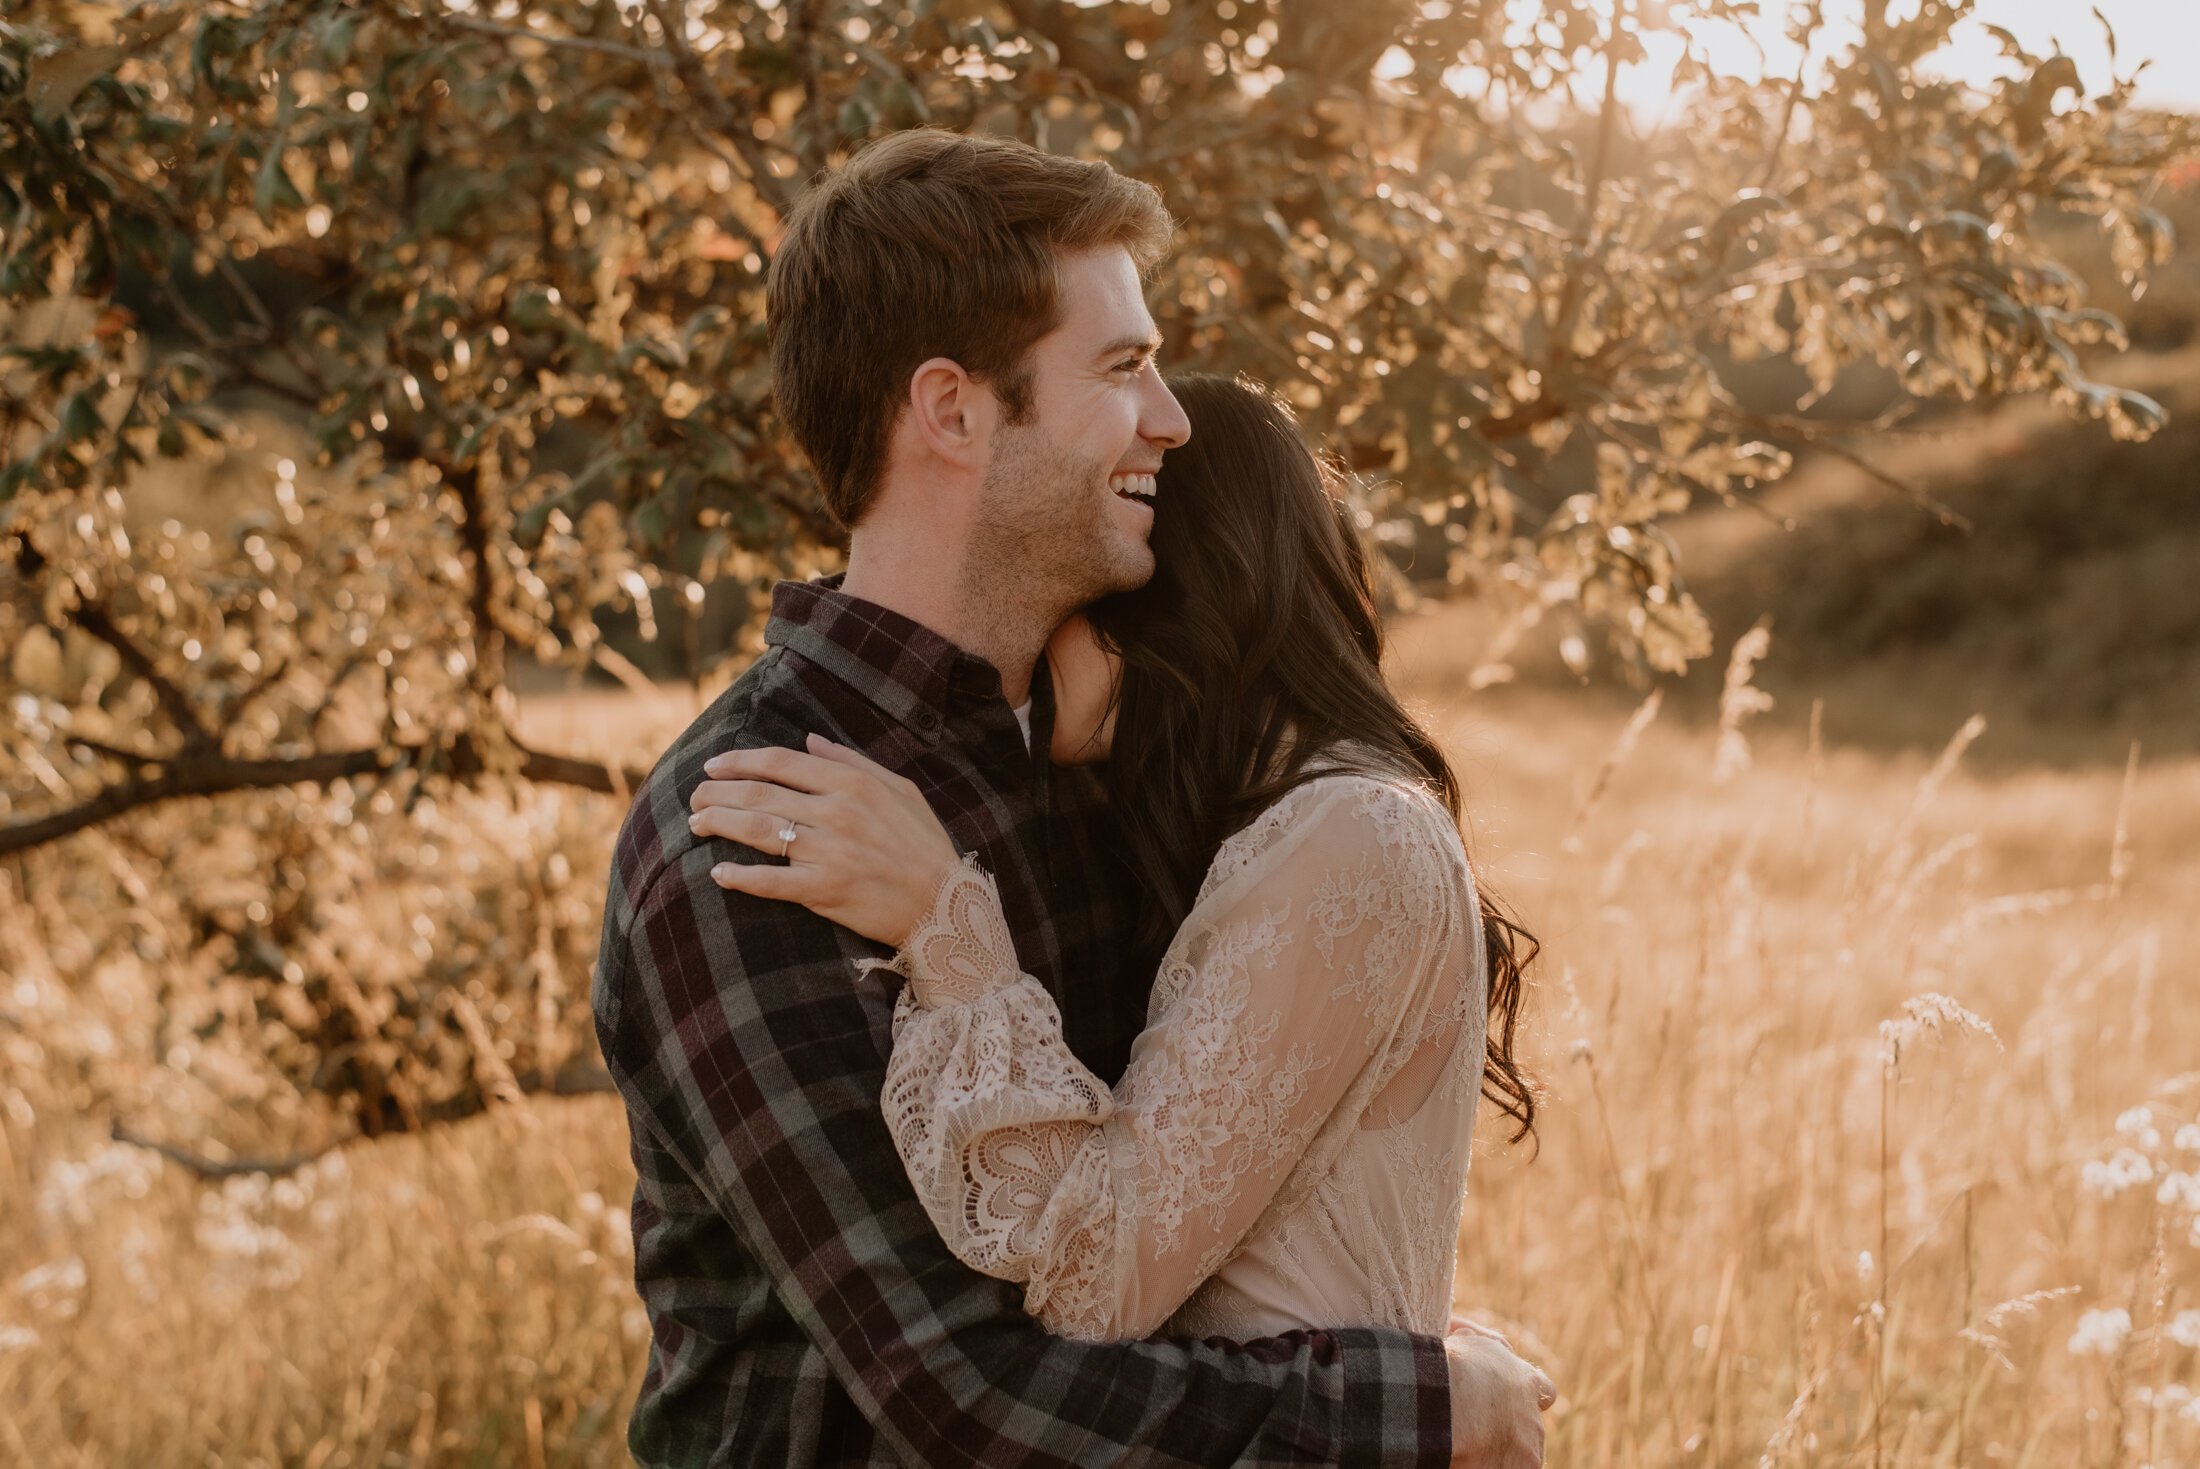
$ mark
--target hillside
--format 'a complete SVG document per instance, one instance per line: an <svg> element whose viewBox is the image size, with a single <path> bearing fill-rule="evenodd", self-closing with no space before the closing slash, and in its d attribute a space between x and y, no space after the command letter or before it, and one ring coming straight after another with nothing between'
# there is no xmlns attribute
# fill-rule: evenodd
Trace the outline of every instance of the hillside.
<svg viewBox="0 0 2200 1469"><path fill-rule="evenodd" d="M1951 524L1855 467L1827 457L1808 462L1754 506L1700 508L1670 525L1689 584L1713 620L1717 652L1668 690L1665 719L1713 718L1728 647L1762 615L1772 617L1772 646L1755 679L1777 702L1761 723L1801 730L1820 699L1826 739L1879 748L1938 746L1973 711L1987 714L1993 733L1978 749L1979 761L2121 762L2134 738L2152 755L2200 751L2200 347L2171 353L2135 355L2106 367L2104 376L2155 397L2170 411L2170 424L2147 443L2117 442L2103 426L2036 399L1945 421L1933 434L1889 439L1867 450L1873 463L1961 517ZM1401 619L1396 629L1397 669L1410 682L1447 697L1464 689L1494 631L1489 609L1464 604ZM1620 705L1642 696L1605 661L1582 688L1555 655L1556 621L1527 638L1515 655L1517 695L1498 685L1480 697L1534 703L1555 687Z"/></svg>
<svg viewBox="0 0 2200 1469"><path fill-rule="evenodd" d="M2125 442L2046 403L2017 403L1925 439L1890 445L1875 458L1969 524L1948 524L1845 463L1818 461L1766 499L1765 510L1715 509L1675 526L1695 590L1713 617L1722 647L1764 613L1773 616L1774 648L1759 682L1791 707L1825 696L1828 733L1859 740L1937 738L1972 708L2056 742L2142 738L2155 750L2200 748L2200 350L2118 363L2114 378L2163 402L2171 422L2148 443ZM1709 666L1689 681L1708 692L1720 670Z"/></svg>

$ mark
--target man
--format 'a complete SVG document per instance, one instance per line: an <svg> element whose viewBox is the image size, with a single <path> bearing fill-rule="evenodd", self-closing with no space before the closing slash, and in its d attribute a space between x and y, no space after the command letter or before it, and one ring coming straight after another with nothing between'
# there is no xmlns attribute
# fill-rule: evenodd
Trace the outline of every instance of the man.
<svg viewBox="0 0 2200 1469"><path fill-rule="evenodd" d="M617 845L594 1000L601 1046L628 1106L638 1181L634 1209L637 1279L654 1328L650 1360L628 1438L643 1464L1448 1464L1528 1465L1540 1461L1539 1375L1486 1335L1441 1340L1356 1328L1252 1342L1077 1343L1049 1336L1021 1309L1019 1292L954 1260L916 1201L878 1110L893 996L855 966L881 949L802 909L720 889L709 873L719 861L773 860L690 833L687 802L713 753L829 736L915 781L958 842L996 872L1021 959L1057 998L1070 1045L1102 1077L1120 1075L1145 1012L1143 988L1111 977L1127 918L1121 883L1095 838L1097 793L1085 775L1049 764L1050 699L1034 672L1048 633L1074 608L1151 576L1152 473L1189 426L1153 367L1159 342L1141 296L1140 273L1166 249L1170 225L1153 190L1110 171L1005 142L921 130L886 139L816 186L790 218L773 265L769 302L777 399L851 540L844 581L780 586L762 657L674 743L638 794Z"/></svg>

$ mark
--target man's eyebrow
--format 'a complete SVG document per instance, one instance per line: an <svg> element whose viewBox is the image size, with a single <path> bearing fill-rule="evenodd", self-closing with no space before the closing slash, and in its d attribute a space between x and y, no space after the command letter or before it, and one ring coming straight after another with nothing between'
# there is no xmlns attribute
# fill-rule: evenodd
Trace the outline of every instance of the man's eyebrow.
<svg viewBox="0 0 2200 1469"><path fill-rule="evenodd" d="M1094 354L1094 360L1102 360L1133 352L1151 355L1157 352L1165 339L1157 329L1141 334L1123 337L1112 342Z"/></svg>

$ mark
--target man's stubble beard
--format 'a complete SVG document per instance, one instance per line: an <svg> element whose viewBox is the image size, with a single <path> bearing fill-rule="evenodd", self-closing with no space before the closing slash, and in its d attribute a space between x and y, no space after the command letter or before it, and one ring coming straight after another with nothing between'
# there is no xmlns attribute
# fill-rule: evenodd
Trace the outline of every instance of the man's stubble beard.
<svg viewBox="0 0 2200 1469"><path fill-rule="evenodd" d="M1113 466L1084 459L1055 445L1036 425L1004 426L982 482L965 565L966 594L978 605L991 605L1005 613L1015 608L1048 629L1098 597L1144 585L1155 569L1149 547L1114 524L1106 479Z"/></svg>

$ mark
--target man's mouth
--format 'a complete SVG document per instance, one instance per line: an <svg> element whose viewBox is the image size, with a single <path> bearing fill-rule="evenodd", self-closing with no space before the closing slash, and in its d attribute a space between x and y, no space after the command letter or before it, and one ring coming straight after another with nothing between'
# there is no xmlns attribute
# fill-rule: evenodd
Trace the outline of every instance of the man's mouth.
<svg viewBox="0 0 2200 1469"><path fill-rule="evenodd" d="M1157 477L1151 473L1122 473L1111 476L1108 483L1111 492L1120 496L1152 507L1157 493Z"/></svg>

